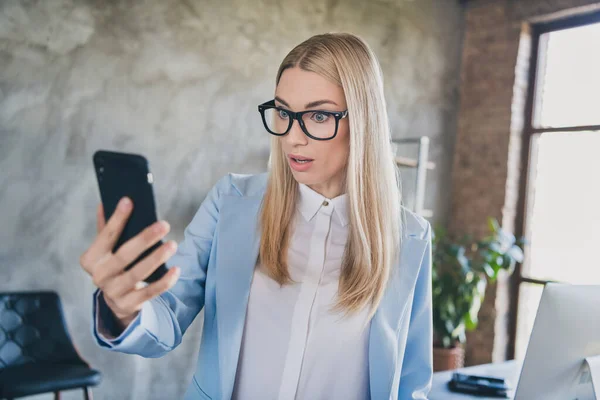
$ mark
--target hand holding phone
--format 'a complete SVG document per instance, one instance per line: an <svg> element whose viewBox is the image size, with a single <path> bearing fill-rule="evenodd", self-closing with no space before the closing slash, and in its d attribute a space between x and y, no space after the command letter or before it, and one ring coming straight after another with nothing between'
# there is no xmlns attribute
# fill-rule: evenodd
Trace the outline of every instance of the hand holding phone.
<svg viewBox="0 0 600 400"><path fill-rule="evenodd" d="M117 153L118 160L106 158L100 164L98 154L106 156L107 152L96 152L94 159L103 204L98 206L97 217L97 235L91 246L80 256L80 263L84 270L90 274L95 284L101 289L104 299L122 328L126 327L137 315L145 302L170 289L177 280L180 272L178 267L167 269L164 263L176 252L177 244L172 241L163 244L162 239L171 230L167 222L161 221L156 222L153 197L150 203L147 196L148 190L140 189L139 172L147 168L147 163L139 164L139 158L135 158L138 166L128 170L126 166L120 163L123 153ZM149 282L147 286L139 284L143 281ZM120 179L117 172L122 174Z"/></svg>
<svg viewBox="0 0 600 400"><path fill-rule="evenodd" d="M114 245L113 252L117 251L125 242L131 239L144 229L157 221L156 210L153 189L153 179L146 159L142 155L99 150L93 155L93 160L104 211L106 219L110 218L114 212L118 202L124 197L128 197L134 203L134 208L127 222ZM128 270L164 243L159 239L124 268ZM144 278L146 282L151 283L161 278L167 271L166 265L162 263L150 275Z"/></svg>

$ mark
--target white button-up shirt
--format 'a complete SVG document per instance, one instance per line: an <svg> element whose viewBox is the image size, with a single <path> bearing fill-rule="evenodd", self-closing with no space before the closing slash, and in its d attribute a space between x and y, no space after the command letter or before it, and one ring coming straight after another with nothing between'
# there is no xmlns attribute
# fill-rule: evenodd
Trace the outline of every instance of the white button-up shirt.
<svg viewBox="0 0 600 400"><path fill-rule="evenodd" d="M370 326L367 308L348 316L331 311L337 300L338 283L348 232L348 215L347 194L329 200L306 186L300 184L300 195L288 252L288 267L294 284L281 286L266 275L258 264L254 272L233 395L233 399L258 399L363 400L369 398L368 335Z"/></svg>

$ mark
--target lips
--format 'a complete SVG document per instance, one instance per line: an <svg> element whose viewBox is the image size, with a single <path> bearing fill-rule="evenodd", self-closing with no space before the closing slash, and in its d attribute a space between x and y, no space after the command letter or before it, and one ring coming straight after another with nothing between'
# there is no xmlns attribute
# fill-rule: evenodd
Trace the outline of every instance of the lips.
<svg viewBox="0 0 600 400"><path fill-rule="evenodd" d="M315 160L307 157L305 157L303 156L290 154L288 157L295 161L300 162L314 161Z"/></svg>
<svg viewBox="0 0 600 400"><path fill-rule="evenodd" d="M297 172L307 172L311 167L314 160L303 156L290 154L292 155L288 155L289 164L292 169Z"/></svg>

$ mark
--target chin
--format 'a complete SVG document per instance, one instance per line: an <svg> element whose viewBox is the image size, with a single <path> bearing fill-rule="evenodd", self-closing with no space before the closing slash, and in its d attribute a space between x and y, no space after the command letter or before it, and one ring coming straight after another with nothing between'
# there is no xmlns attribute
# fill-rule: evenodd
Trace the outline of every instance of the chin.
<svg viewBox="0 0 600 400"><path fill-rule="evenodd" d="M291 170L293 171L291 171L294 178L298 183L304 184L308 184L307 182L310 180L307 173L301 173Z"/></svg>
<svg viewBox="0 0 600 400"><path fill-rule="evenodd" d="M299 172L295 171L292 169L291 171L294 178L298 183L303 184L308 186L311 185L318 183L318 179L317 179L309 172Z"/></svg>

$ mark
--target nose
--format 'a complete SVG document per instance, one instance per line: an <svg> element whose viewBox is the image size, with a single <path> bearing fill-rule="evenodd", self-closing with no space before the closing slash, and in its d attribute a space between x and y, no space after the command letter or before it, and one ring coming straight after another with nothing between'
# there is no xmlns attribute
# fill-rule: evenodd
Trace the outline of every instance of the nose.
<svg viewBox="0 0 600 400"><path fill-rule="evenodd" d="M288 134L284 136L284 140L286 140L290 146L297 146L304 145L308 144L308 138L302 130L298 121L294 120Z"/></svg>

